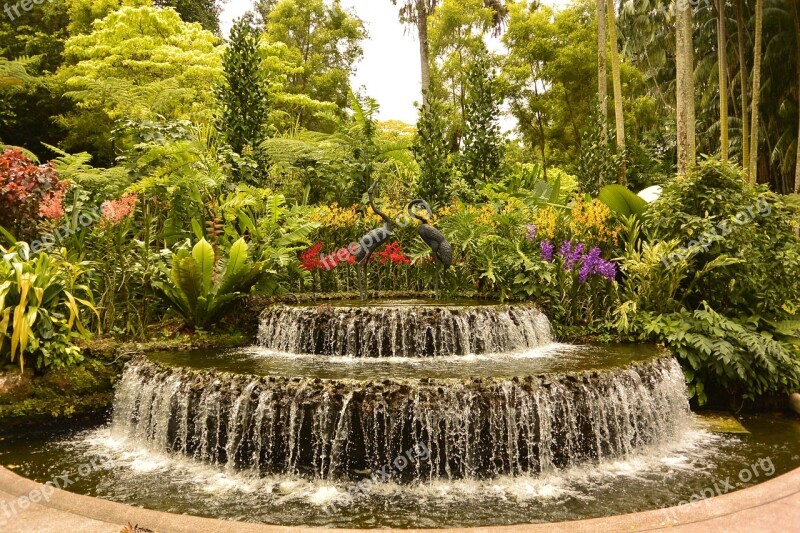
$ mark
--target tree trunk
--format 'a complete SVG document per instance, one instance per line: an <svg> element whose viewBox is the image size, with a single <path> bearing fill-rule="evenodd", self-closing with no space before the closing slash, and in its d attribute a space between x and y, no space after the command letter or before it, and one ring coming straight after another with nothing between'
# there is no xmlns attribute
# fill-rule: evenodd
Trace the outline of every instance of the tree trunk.
<svg viewBox="0 0 800 533"><path fill-rule="evenodd" d="M678 3L675 22L676 30L676 74L677 128L678 175L684 176L691 170L695 162L695 136L693 58L692 25L692 17L691 6L687 3Z"/></svg>
<svg viewBox="0 0 800 533"><path fill-rule="evenodd" d="M798 13L798 0L795 0L793 7L795 33L797 42L796 59L796 71L798 75L798 90L797 94L798 102L798 135L796 143L796 165L795 170L793 192L796 194L800 194L800 13Z"/></svg>
<svg viewBox="0 0 800 533"><path fill-rule="evenodd" d="M607 19L611 49L612 77L613 81L614 100L616 131L616 144L618 154L622 154L625 149L624 115L622 98L621 77L621 68L619 56L616 23L615 4L613 0L607 0L608 14ZM624 161L620 169L619 182L624 185L626 182L626 171Z"/></svg>
<svg viewBox="0 0 800 533"><path fill-rule="evenodd" d="M755 33L753 77L752 102L751 108L750 147L750 172L749 179L751 183L757 183L758 154L759 136L759 109L760 97L762 49L763 15L763 0L756 0L755 25Z"/></svg>
<svg viewBox="0 0 800 533"><path fill-rule="evenodd" d="M416 23L418 31L420 54L421 76L421 82L423 109L427 109L429 105L429 93L431 84L430 69L430 55L428 35L428 14L425 0L417 0L416 5Z"/></svg>
<svg viewBox="0 0 800 533"><path fill-rule="evenodd" d="M601 122L601 144L607 145L608 127L608 104L607 106L608 94L607 53L606 18L606 0L597 0L598 34L598 101L600 106Z"/></svg>
<svg viewBox="0 0 800 533"><path fill-rule="evenodd" d="M735 7L737 22L737 33L739 64L739 76L740 80L742 137L741 141L742 151L742 165L745 174L745 178L749 181L750 169L750 140L747 81L748 81L746 61L745 58L745 29L743 9L743 0L738 0Z"/></svg>
<svg viewBox="0 0 800 533"><path fill-rule="evenodd" d="M727 20L725 14L725 0L717 0L718 22L718 60L720 124L720 141L721 145L720 156L723 163L727 163L729 158L729 128L728 105L727 64Z"/></svg>

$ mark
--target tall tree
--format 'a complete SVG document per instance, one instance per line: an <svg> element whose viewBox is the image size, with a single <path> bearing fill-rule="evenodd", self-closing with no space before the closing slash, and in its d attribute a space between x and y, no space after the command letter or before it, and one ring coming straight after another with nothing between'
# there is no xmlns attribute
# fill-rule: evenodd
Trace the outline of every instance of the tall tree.
<svg viewBox="0 0 800 533"><path fill-rule="evenodd" d="M728 105L728 85L727 74L728 70L727 59L727 18L725 12L726 0L716 0L717 18L717 28L718 68L719 101L720 117L720 127L721 159L724 163L728 163L729 153L729 128Z"/></svg>
<svg viewBox="0 0 800 533"><path fill-rule="evenodd" d="M340 119L345 117L351 90L350 79L363 53L361 43L368 36L363 23L353 12L342 7L340 0L281 0L277 2L269 1L255 5L265 24L264 31L270 43L285 43L284 61L297 65L296 71L288 77L285 92L308 97L318 101L334 103ZM326 114L310 115L302 110L298 116L299 126L307 129L332 132L336 126Z"/></svg>
<svg viewBox="0 0 800 533"><path fill-rule="evenodd" d="M796 75L798 76L797 95L798 102L797 106L798 116L798 133L795 145L796 150L794 184L793 191L796 195L800 193L800 14L798 6L798 0L795 0L792 5L793 9L793 15L794 29L796 40Z"/></svg>
<svg viewBox="0 0 800 533"><path fill-rule="evenodd" d="M621 71L621 66L619 54L619 46L617 37L616 16L616 8L613 0L607 0L608 26L611 54L612 74L614 97L615 118L616 130L616 144L618 153L621 154L625 151L625 135L624 114L622 94ZM621 184L626 184L625 167L623 164L620 168L619 180Z"/></svg>
<svg viewBox="0 0 800 533"><path fill-rule="evenodd" d="M220 29L219 18L221 11L220 3L216 0L155 0L154 5L158 7L170 7L174 8L185 22L197 22L201 24L203 28L217 35L220 35Z"/></svg>
<svg viewBox="0 0 800 533"><path fill-rule="evenodd" d="M400 13L400 18L401 22L412 25L416 27L419 43L421 78L421 84L423 108L427 108L429 95L431 90L431 68L430 47L428 33L428 19L438 4L440 0L392 0L393 5L397 5L398 1L402 2Z"/></svg>
<svg viewBox="0 0 800 533"><path fill-rule="evenodd" d="M763 0L756 0L755 15L753 80L750 135L751 133L750 146L749 180L755 184L758 180L757 176L758 162L759 136L759 112L761 85L761 75L763 28Z"/></svg>
<svg viewBox="0 0 800 533"><path fill-rule="evenodd" d="M737 36L738 52L739 74L740 87L742 136L741 140L742 152L742 166L744 170L745 176L749 181L750 171L750 126L748 112L749 108L748 87L748 73L745 48L746 29L744 19L744 9L743 0L736 0L734 5L737 24Z"/></svg>
<svg viewBox="0 0 800 533"><path fill-rule="evenodd" d="M420 106L417 130L413 145L413 152L420 169L419 176L414 191L416 197L427 199L432 203L445 204L449 200L448 196L452 182L452 167L449 160L450 154L445 110L441 101L434 96L428 98L428 107Z"/></svg>
<svg viewBox="0 0 800 533"><path fill-rule="evenodd" d="M496 181L502 172L501 166L503 153L503 137L499 124L501 99L497 87L497 81L487 53L476 58L471 65L468 72L468 81L469 93L466 104L465 113L466 126L462 156L464 177L469 185L474 186L480 183L490 183Z"/></svg>
<svg viewBox="0 0 800 533"><path fill-rule="evenodd" d="M693 71L694 53L692 34L692 9L688 2L678 1L676 5L675 21L676 49L676 86L677 130L678 174L685 175L691 170L695 162L695 128L694 75Z"/></svg>
<svg viewBox="0 0 800 533"><path fill-rule="evenodd" d="M612 0L597 0L597 20L598 30L597 34L598 42L598 100L600 108L601 128L601 143L607 143L608 103L607 105L608 91L607 54L607 49L608 45L606 31L606 2Z"/></svg>
<svg viewBox="0 0 800 533"><path fill-rule="evenodd" d="M264 140L266 126L270 109L265 72L262 66L262 57L259 50L259 35L246 19L239 19L232 27L227 48L223 55L223 79L215 89L218 108L217 127L234 151L241 153L245 147L255 148Z"/></svg>

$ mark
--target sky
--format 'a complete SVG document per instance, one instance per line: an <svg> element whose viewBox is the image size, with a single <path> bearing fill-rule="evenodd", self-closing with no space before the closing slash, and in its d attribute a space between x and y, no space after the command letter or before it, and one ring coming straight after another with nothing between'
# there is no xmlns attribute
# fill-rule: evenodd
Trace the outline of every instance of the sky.
<svg viewBox="0 0 800 533"><path fill-rule="evenodd" d="M380 105L379 120L397 119L412 124L416 123L417 115L415 104L420 98L419 46L415 31L410 31L399 22L397 7L389 0L342 0L343 7L354 9L358 16L365 21L370 38L363 44L364 54L352 81L355 90L365 86L367 95L377 100ZM223 6L221 21L223 34L227 35L234 19L241 16L252 7L252 0L228 0ZM558 7L566 4L568 0L547 0L542 3Z"/></svg>

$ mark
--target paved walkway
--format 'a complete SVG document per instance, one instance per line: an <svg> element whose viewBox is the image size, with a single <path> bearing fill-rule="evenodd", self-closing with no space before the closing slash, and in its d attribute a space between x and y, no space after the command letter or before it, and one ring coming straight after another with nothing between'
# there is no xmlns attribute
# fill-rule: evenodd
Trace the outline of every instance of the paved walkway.
<svg viewBox="0 0 800 533"><path fill-rule="evenodd" d="M72 533L117 533L128 521L158 533L298 533L312 529L240 523L165 513L138 508L49 488L0 467L0 532L31 533L62 531ZM683 507L567 523L478 528L467 530L446 530L450 533L465 531L487 533L552 533L637 532L667 529L682 533L703 532L748 533L800 531L800 468L789 473L756 486ZM336 530L337 533L363 533L363 530ZM415 530L419 533L432 530Z"/></svg>

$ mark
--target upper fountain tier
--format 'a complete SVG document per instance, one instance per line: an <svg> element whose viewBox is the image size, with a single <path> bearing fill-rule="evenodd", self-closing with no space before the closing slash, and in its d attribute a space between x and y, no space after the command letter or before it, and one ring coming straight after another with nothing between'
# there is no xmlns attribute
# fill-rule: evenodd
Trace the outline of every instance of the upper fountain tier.
<svg viewBox="0 0 800 533"><path fill-rule="evenodd" d="M547 318L535 305L473 305L437 303L422 300L370 302L368 307L346 302L299 306L278 305L267 308L262 314L258 337L259 346L282 352L361 357L415 357L517 352L543 346L552 342L551 326Z"/></svg>

